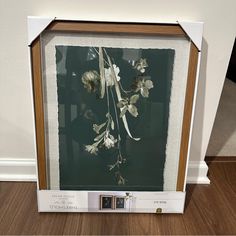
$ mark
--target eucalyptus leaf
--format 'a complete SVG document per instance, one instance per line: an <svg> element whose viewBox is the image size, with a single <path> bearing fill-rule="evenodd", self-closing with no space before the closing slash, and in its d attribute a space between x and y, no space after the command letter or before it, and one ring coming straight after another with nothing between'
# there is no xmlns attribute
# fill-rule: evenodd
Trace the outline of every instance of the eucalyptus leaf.
<svg viewBox="0 0 236 236"><path fill-rule="evenodd" d="M137 94L133 94L135 95L131 96L130 100L130 104L134 104L138 101L139 97L139 95Z"/></svg>

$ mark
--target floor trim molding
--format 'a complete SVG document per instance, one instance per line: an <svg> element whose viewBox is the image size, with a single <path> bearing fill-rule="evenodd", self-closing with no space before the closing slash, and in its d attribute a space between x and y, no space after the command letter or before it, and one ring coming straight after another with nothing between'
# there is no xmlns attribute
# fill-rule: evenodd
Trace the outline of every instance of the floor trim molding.
<svg viewBox="0 0 236 236"><path fill-rule="evenodd" d="M210 181L208 177L207 176L208 171L208 167L205 161L189 161L188 170L187 179L187 183L192 184L210 184Z"/></svg>
<svg viewBox="0 0 236 236"><path fill-rule="evenodd" d="M0 181L27 181L31 182L32 181L36 181L36 163L35 159L17 158L0 158Z"/></svg>
<svg viewBox="0 0 236 236"><path fill-rule="evenodd" d="M18 158L0 158L0 181L36 181L36 168L35 166L36 162L34 159ZM187 183L196 184L208 184L211 182L210 181L207 176L208 168L208 167L205 162L206 161L189 161L188 173L187 178Z"/></svg>

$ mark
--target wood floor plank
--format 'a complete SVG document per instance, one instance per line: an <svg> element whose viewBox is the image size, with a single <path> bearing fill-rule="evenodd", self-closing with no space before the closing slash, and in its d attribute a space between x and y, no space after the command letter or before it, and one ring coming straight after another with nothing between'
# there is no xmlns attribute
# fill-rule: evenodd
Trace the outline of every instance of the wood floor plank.
<svg viewBox="0 0 236 236"><path fill-rule="evenodd" d="M138 214L134 214L128 215L128 225L126 226L128 229L127 234L132 235L151 235L149 234L157 235L162 233L161 226L161 215L140 214L136 213Z"/></svg>
<svg viewBox="0 0 236 236"><path fill-rule="evenodd" d="M220 195L218 191L213 191L217 189L210 187L212 188L206 189L202 191L196 191L196 192L193 197L193 201L194 201L197 207L202 219L204 220L204 224L205 226L214 230L215 234L219 235L226 234L230 234L232 230L234 227L234 223L232 223L233 218L232 214L230 214L229 210L231 209L225 204L223 203L225 202L222 197L222 195ZM200 203L199 199L201 199Z"/></svg>
<svg viewBox="0 0 236 236"><path fill-rule="evenodd" d="M187 232L183 219L183 215L181 214L170 214L166 215L161 215L161 233L165 235L174 235L187 234Z"/></svg>
<svg viewBox="0 0 236 236"><path fill-rule="evenodd" d="M236 234L236 229L235 225L236 219L235 198L235 194L232 190L233 185L229 184L226 178L226 173L223 169L227 168L227 172L230 176L230 180L234 176L236 165L231 163L211 163L209 177L212 180L211 185L205 187L197 186L198 190L196 189L192 197L192 199L198 207L198 210L204 220L206 226L210 227L214 230L216 234L229 234L233 233ZM234 167L232 170L232 165Z"/></svg>
<svg viewBox="0 0 236 236"><path fill-rule="evenodd" d="M183 218L185 225L187 233L187 235L214 235L215 233L214 228L210 227L206 224L204 219L199 211L199 204L201 204L202 199L199 199L199 203L196 204L194 200L194 196L198 191L202 191L203 188L207 188L208 186L188 185L187 188L187 195L185 212L184 213Z"/></svg>
<svg viewBox="0 0 236 236"><path fill-rule="evenodd" d="M83 214L68 214L64 228L63 233L65 235L71 235L71 231L72 232L77 235L81 235L82 233L82 228L84 227ZM91 220L90 222L92 226L95 222L94 223L92 219ZM101 231L98 229L96 229L96 231Z"/></svg>
<svg viewBox="0 0 236 236"><path fill-rule="evenodd" d="M207 235L232 234L236 235L236 163L223 162L211 162L210 165L209 177L211 181L211 185L187 185L186 209L184 214L170 214L166 215L144 214L114 214L80 213L37 213L36 184L32 183L0 182L0 235L7 235L82 235L145 235Z"/></svg>
<svg viewBox="0 0 236 236"><path fill-rule="evenodd" d="M0 184L0 213L1 211L0 218L0 225L3 218L3 217L7 211L10 206L10 203L14 201L16 197L14 193L14 189L12 185L13 184Z"/></svg>
<svg viewBox="0 0 236 236"><path fill-rule="evenodd" d="M206 162L236 162L236 156L206 156L205 159Z"/></svg>
<svg viewBox="0 0 236 236"><path fill-rule="evenodd" d="M24 225L28 216L28 212L32 211L31 205L35 205L35 199L36 198L32 199L32 195L36 195L35 192L35 188L30 188L31 186L25 184L19 183L18 184L14 183L13 182L12 191L9 195L10 200L8 204L4 203L5 208L6 206L6 211L3 211L2 218L0 222L1 227L1 231L5 233L6 234L16 234L20 232L24 227Z"/></svg>

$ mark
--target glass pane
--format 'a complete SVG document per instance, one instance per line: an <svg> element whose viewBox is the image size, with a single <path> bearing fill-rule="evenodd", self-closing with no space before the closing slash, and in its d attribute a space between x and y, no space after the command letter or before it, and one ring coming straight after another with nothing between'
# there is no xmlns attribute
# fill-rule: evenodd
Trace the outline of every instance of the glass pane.
<svg viewBox="0 0 236 236"><path fill-rule="evenodd" d="M42 55L45 62L43 67L44 75L44 90L47 150L48 180L50 189L73 190L111 190L138 191L157 191L170 190L175 191L176 187L181 133L189 51L189 41L183 38L124 36L47 33L42 36Z"/></svg>

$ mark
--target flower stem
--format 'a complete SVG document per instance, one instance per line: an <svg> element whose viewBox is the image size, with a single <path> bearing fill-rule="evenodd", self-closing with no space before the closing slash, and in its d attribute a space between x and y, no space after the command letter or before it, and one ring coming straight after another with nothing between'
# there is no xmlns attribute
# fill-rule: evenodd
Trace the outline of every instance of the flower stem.
<svg viewBox="0 0 236 236"><path fill-rule="evenodd" d="M103 58L104 63L106 63L109 67L109 63ZM99 53L95 47L94 48L95 52L99 55Z"/></svg>
<svg viewBox="0 0 236 236"><path fill-rule="evenodd" d="M118 82L122 91L126 94L133 92L132 90L125 90L122 86L121 82L119 80Z"/></svg>
<svg viewBox="0 0 236 236"><path fill-rule="evenodd" d="M116 105L113 92L111 87L110 90L112 99L115 112L115 117L117 126L118 136L118 145L119 155L121 158L121 162L122 160L121 149L120 144L121 140L120 133L120 129L118 115L116 107Z"/></svg>

